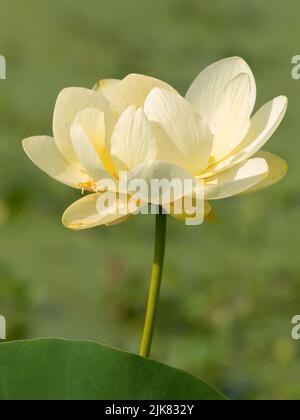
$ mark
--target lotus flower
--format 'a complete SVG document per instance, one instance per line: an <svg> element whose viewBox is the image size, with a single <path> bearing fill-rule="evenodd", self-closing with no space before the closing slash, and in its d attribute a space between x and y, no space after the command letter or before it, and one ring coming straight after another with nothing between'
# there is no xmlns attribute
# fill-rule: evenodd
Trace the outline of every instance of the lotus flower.
<svg viewBox="0 0 300 420"><path fill-rule="evenodd" d="M281 123L287 108L287 98L281 95L269 102L252 116L256 98L256 86L254 77L247 63L242 58L229 58L211 65L199 74L184 98L167 83L145 75L131 74L121 80L101 80L93 90L81 88L67 88L60 93L55 107L53 121L53 138L45 136L26 138L22 145L30 159L41 169L56 180L68 185L91 193L82 198L69 207L63 217L64 226L74 229L82 229L107 224L113 224L125 221L130 214L114 214L107 208L99 209L97 201L102 192L98 186L101 179L118 179L120 173L128 173L129 179L142 178L149 184L153 178L171 180L175 178L183 180L189 178L203 182L207 214L211 209L208 202L266 188L279 181L287 173L287 165L285 161L271 153L260 150L270 138ZM128 195L118 194L117 204L121 209L128 200Z"/></svg>

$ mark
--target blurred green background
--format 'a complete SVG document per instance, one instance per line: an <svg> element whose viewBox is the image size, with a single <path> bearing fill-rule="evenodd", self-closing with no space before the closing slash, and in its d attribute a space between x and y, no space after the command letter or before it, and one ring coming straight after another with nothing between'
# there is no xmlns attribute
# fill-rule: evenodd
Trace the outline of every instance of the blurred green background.
<svg viewBox="0 0 300 420"><path fill-rule="evenodd" d="M7 316L9 339L52 336L93 339L133 352L137 351L142 330L152 255L154 218L139 216L120 226L76 232L62 228L60 217L65 208L81 194L57 183L35 168L22 152L21 139L32 135L51 134L52 112L58 92L66 86L91 86L101 77L121 78L131 72L145 73L168 81L183 93L200 70L209 64L226 56L239 55L245 58L254 70L258 86L258 106L280 94L286 94L290 101L289 111L283 124L267 148L286 158L290 166L288 177L277 187L254 195L218 202L215 206L220 222L191 228L171 219L169 224L165 274L153 351L153 358L195 374L213 383L234 399L300 399L300 343L291 340L291 317L300 312L300 238L299 133L300 83L291 78L291 57L300 53L299 21L300 3L296 0L215 1L179 0L142 1L138 0L88 0L14 1L2 0L0 20L0 53L7 58L7 81L0 81L0 312Z"/></svg>

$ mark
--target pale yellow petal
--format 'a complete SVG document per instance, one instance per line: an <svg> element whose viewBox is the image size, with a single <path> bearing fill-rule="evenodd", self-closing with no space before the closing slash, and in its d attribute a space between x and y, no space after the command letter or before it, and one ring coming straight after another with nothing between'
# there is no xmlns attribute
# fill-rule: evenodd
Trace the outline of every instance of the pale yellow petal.
<svg viewBox="0 0 300 420"><path fill-rule="evenodd" d="M251 88L250 90L249 113L250 115L252 111L256 100L256 83L252 72L247 63L242 58L236 57L227 58L211 65L201 72L188 90L186 97L195 107L199 113L208 123L212 130L215 125L215 120L216 112L219 107L224 90L230 81L243 72L249 75Z"/></svg>
<svg viewBox="0 0 300 420"><path fill-rule="evenodd" d="M249 109L250 89L251 87L249 75L244 73L239 75L228 84L223 93L220 105L216 113L215 125L213 129L214 134L215 134L213 142L212 157L214 161L220 161L230 154L241 142L244 138L249 130L250 126L250 116Z"/></svg>
<svg viewBox="0 0 300 420"><path fill-rule="evenodd" d="M253 187L245 191L244 193L250 193L262 190L270 187L276 184L282 180L286 176L288 169L288 165L286 161L279 157L271 153L264 151L260 151L253 157L257 158L261 158L265 159L269 167L269 173L267 177Z"/></svg>
<svg viewBox="0 0 300 420"><path fill-rule="evenodd" d="M195 217L195 213L194 215L184 213L184 211L182 214L178 214L175 210L175 207L173 203L169 206L165 206L166 210L168 210L168 214L174 218L180 221L185 221L190 218ZM208 201L205 201L204 204L204 216L205 218L211 213L212 209L212 207ZM184 208L184 207L182 204L182 208Z"/></svg>
<svg viewBox="0 0 300 420"><path fill-rule="evenodd" d="M121 179L121 191L131 194L136 192L137 186L140 193L140 200L145 203L163 204L178 200L185 195L191 193L195 187L195 180L189 173L182 168L164 161L153 161L141 165L134 170L127 173L125 180Z"/></svg>
<svg viewBox="0 0 300 420"><path fill-rule="evenodd" d="M126 110L129 106L134 105L139 107L143 107L145 102L146 98L152 89L156 87L161 87L168 90L175 91L171 86L161 80L143 75L135 74L130 74L121 81L114 89L111 96L111 103L112 109L116 112L121 113Z"/></svg>
<svg viewBox="0 0 300 420"><path fill-rule="evenodd" d="M129 216L125 216L110 223L105 224L108 226L119 226L119 225L124 223L131 219L133 216L131 215L127 215Z"/></svg>
<svg viewBox="0 0 300 420"><path fill-rule="evenodd" d="M94 108L87 108L77 113L73 122L73 123L82 127L92 143L95 149L100 157L102 149L105 147L105 113Z"/></svg>
<svg viewBox="0 0 300 420"><path fill-rule="evenodd" d="M77 155L80 162L92 179L97 182L102 179L106 179L110 178L113 179L111 175L107 172L102 163L100 158L95 149L92 143L84 130L81 125L77 124L73 124L71 127L71 136L73 145Z"/></svg>
<svg viewBox="0 0 300 420"><path fill-rule="evenodd" d="M81 111L77 114L75 118L74 123L81 126L93 145L94 148L98 154L103 165L106 170L111 174L115 174L115 169L111 159L110 150L110 140L111 132L110 125L115 122L111 122L114 117L110 112L105 113L94 108L88 108Z"/></svg>
<svg viewBox="0 0 300 420"><path fill-rule="evenodd" d="M95 108L106 113L109 108L109 104L102 94L93 90L90 90L82 88L67 88L61 92L57 100L55 107L53 119L53 131L56 144L59 150L65 159L75 164L79 164L79 162L72 144L70 134L70 129L78 112L88 108Z"/></svg>
<svg viewBox="0 0 300 420"><path fill-rule="evenodd" d="M115 127L111 141L111 153L114 165L120 170L131 170L143 163L157 159L157 146L151 126L147 118L142 109L131 106L122 114Z"/></svg>
<svg viewBox="0 0 300 420"><path fill-rule="evenodd" d="M212 166L199 177L205 178L210 177L227 169L250 158L265 145L265 144L272 136L279 126L283 119L287 109L288 102L286 97L281 96L264 105L252 118L249 132L243 141L234 152L226 159Z"/></svg>
<svg viewBox="0 0 300 420"><path fill-rule="evenodd" d="M211 200L222 199L237 195L257 184L268 176L269 172L268 162L263 158L254 158L233 167L215 176L205 180L205 200Z"/></svg>
<svg viewBox="0 0 300 420"><path fill-rule="evenodd" d="M103 80L99 80L93 89L101 93L109 100L111 99L113 92L115 88L120 82L122 80L114 79L101 79Z"/></svg>
<svg viewBox="0 0 300 420"><path fill-rule="evenodd" d="M202 122L200 117L195 112L191 104L178 94L159 88L155 88L148 96L145 103L145 112L149 120L152 122L155 133L157 139L159 159L182 167L193 174L205 169L208 165L208 161L212 147L212 136L207 125Z"/></svg>
<svg viewBox="0 0 300 420"><path fill-rule="evenodd" d="M37 137L33 137L23 140L23 146L24 150L33 163L50 176L60 182L75 188L82 189L82 185L87 184L90 180L89 175L68 162L60 153L53 138L45 136L41 136Z"/></svg>
<svg viewBox="0 0 300 420"><path fill-rule="evenodd" d="M92 228L97 226L111 224L123 219L127 214L128 208L127 210L128 197L124 195L105 192L106 195L110 194L109 201L103 206L99 207L99 199L101 198L101 194L92 194L88 195L74 203L66 210L63 216L62 221L65 227L75 230L78 230Z"/></svg>

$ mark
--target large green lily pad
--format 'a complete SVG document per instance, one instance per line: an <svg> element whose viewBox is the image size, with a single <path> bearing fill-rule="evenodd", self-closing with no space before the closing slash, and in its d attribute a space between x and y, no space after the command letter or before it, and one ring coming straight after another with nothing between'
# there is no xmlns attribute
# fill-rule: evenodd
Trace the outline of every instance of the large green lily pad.
<svg viewBox="0 0 300 420"><path fill-rule="evenodd" d="M224 396L213 387L191 375L168 366L92 342L84 341L72 341L53 339L43 339L39 340L0 343L0 400L7 400L152 400L225 400Z"/></svg>

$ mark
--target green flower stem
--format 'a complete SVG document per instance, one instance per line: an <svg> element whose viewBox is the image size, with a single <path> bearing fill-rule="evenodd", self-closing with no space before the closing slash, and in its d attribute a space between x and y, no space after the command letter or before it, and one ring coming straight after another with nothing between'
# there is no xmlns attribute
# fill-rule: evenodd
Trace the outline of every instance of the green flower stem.
<svg viewBox="0 0 300 420"><path fill-rule="evenodd" d="M143 335L139 354L143 357L148 358L150 354L151 346L154 332L155 322L157 311L159 297L160 293L162 276L165 252L167 220L167 214L162 214L162 210L156 217L155 249L149 295Z"/></svg>

